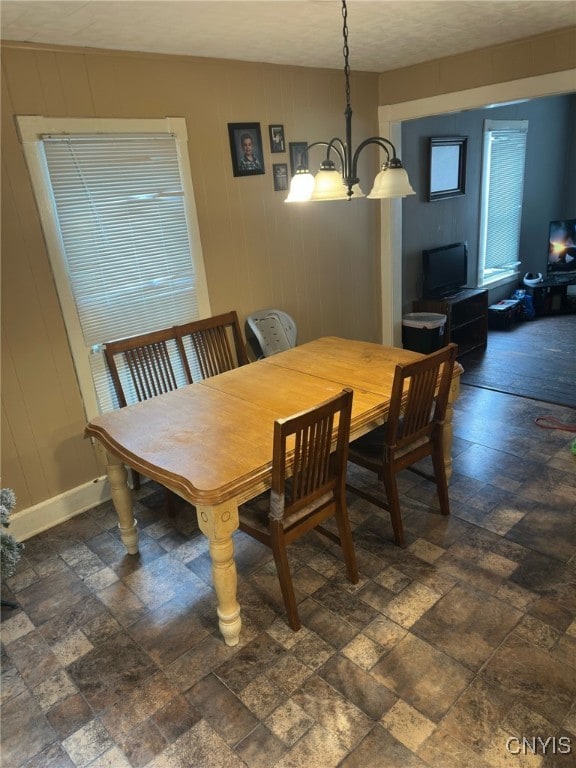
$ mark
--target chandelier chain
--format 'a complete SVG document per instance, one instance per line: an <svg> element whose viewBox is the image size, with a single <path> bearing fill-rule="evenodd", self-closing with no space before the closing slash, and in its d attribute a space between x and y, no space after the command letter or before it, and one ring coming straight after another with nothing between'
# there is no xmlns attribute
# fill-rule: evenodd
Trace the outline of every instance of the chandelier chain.
<svg viewBox="0 0 576 768"><path fill-rule="evenodd" d="M348 36L347 11L346 0L343 0L342 5L343 29L343 48L344 66L345 84L346 106L350 108L350 76L349 55Z"/></svg>

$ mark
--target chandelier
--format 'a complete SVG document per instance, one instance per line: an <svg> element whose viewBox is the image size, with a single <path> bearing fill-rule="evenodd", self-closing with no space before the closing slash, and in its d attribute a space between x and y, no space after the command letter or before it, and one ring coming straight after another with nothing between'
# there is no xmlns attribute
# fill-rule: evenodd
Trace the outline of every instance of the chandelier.
<svg viewBox="0 0 576 768"><path fill-rule="evenodd" d="M403 197L414 193L405 170L391 141L382 137L372 137L362 141L354 152L352 148L352 112L350 98L350 75L346 0L342 0L344 72L346 101L345 116L345 142L336 136L328 142L320 141L308 144L300 159L301 163L291 181L288 197L284 202L295 202L341 200L348 200L365 196L360 187L357 172L358 159L361 152L368 145L377 145L383 149L387 157L375 179L373 186L367 197L373 199ZM317 146L327 147L326 155L315 177L311 174L308 167L308 150ZM340 167L339 171L331 155L335 155L339 159Z"/></svg>

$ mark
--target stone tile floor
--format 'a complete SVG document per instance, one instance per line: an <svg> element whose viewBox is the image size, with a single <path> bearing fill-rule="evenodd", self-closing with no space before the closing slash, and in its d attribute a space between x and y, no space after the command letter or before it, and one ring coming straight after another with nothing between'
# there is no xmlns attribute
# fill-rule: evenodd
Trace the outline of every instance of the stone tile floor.
<svg viewBox="0 0 576 768"><path fill-rule="evenodd" d="M371 768L523 768L576 765L576 460L568 450L574 435L564 430L544 430L533 424L535 416L552 415L567 424L576 422L574 410L465 386L455 409L454 471L450 489L452 515L440 516L431 486L408 472L400 478L408 547L394 547L387 513L356 497L348 497L361 576L357 586L347 582L338 548L314 533L291 547L291 561L304 629L294 634L287 626L270 551L238 532L235 539L243 627L239 646L227 648L218 632L206 542L196 526L194 511L182 503L175 518L164 515L163 492L150 485L140 491L136 506L141 546L140 556L126 556L109 502L29 540L17 572L3 587L3 598L18 600L19 609L2 611L1 755L5 768L141 768L329 768L336 766Z"/></svg>

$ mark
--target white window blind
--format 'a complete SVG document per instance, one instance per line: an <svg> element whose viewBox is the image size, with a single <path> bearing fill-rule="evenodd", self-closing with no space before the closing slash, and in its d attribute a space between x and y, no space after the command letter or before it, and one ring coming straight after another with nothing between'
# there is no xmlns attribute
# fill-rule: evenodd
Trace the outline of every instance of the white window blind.
<svg viewBox="0 0 576 768"><path fill-rule="evenodd" d="M86 346L92 349L90 362L100 408L103 412L115 406L115 400L100 346L103 342L170 326L199 317L195 274L191 254L175 139L169 135L43 136L43 144L69 277Z"/></svg>
<svg viewBox="0 0 576 768"><path fill-rule="evenodd" d="M479 247L479 263L478 285L487 285L516 274L519 266L519 247L528 121L511 121L485 120L484 133Z"/></svg>
<svg viewBox="0 0 576 768"><path fill-rule="evenodd" d="M18 123L39 209L88 418L117 406L101 345L107 341L187 322L210 313L187 151L185 120L178 118L148 120L18 117ZM185 383L183 371L177 371L180 385Z"/></svg>

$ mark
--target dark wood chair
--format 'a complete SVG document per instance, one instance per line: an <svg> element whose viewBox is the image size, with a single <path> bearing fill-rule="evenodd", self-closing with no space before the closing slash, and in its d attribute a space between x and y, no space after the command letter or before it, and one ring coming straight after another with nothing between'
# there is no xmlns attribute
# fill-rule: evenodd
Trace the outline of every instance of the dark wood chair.
<svg viewBox="0 0 576 768"><path fill-rule="evenodd" d="M120 408L137 401L143 401L178 388L174 360L181 360L187 384L192 382L188 369L181 358L174 328L168 328L152 332L109 342L104 345L104 352ZM120 367L127 376L122 380L119 369L119 359L123 360ZM133 388L133 397L129 397L131 388ZM173 345L173 350L169 349L170 341Z"/></svg>
<svg viewBox="0 0 576 768"><path fill-rule="evenodd" d="M176 364L181 367L186 383L192 383L185 361L181 359L174 328L169 328L109 342L104 345L104 354L112 380L119 406L124 407L135 402L143 401L178 388ZM133 486L138 489L140 484L138 473L132 469Z"/></svg>
<svg viewBox="0 0 576 768"><path fill-rule="evenodd" d="M347 488L361 497L387 510L390 514L396 544L403 547L405 543L396 475L405 468L435 483L441 512L445 515L449 514L449 500L443 449L443 428L458 345L452 343L416 362L396 365L392 391L390 409L386 423L351 443L349 449L349 461L374 472L383 483L386 493L386 501L348 483ZM428 456L432 458L433 474L413 465Z"/></svg>
<svg viewBox="0 0 576 768"><path fill-rule="evenodd" d="M272 549L290 627L295 631L301 628L287 554L287 545L314 528L341 545L349 578L352 583L358 583L358 574L350 524L347 513L345 483L353 390L345 389L342 393L310 409L285 419L277 420L274 425L272 480L272 490L239 507L239 528ZM335 517L339 536L320 525L330 517ZM336 448L332 451L334 425L337 418L338 422L336 433Z"/></svg>
<svg viewBox="0 0 576 768"><path fill-rule="evenodd" d="M175 327L176 336L181 355L186 367L187 374L192 382L196 361L200 371L202 380L248 363L248 361L236 311L226 313L195 321Z"/></svg>

